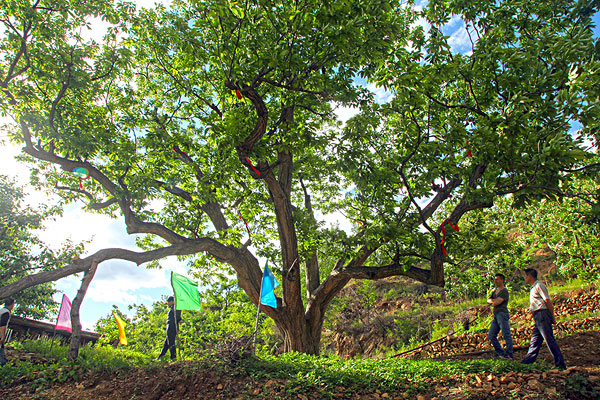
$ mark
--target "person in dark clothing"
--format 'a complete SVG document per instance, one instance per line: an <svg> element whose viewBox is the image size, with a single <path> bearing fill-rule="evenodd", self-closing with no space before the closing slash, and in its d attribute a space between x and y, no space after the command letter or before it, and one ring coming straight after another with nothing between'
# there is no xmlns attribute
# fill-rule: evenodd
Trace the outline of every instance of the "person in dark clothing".
<svg viewBox="0 0 600 400"><path fill-rule="evenodd" d="M166 336L161 353L155 360L158 360L162 357L169 351L170 353L171 362L176 360L176 337L178 330L179 323L182 321L181 316L181 310L175 310L175 306L174 297L170 295L167 299L166 303L169 308L167 319ZM176 324L176 319L177 321L177 327Z"/></svg>
<svg viewBox="0 0 600 400"><path fill-rule="evenodd" d="M533 315L534 323L534 327L528 352L521 363L528 364L535 362L544 340L547 346L554 358L556 367L562 370L566 369L566 365L561 351L553 335L553 324L555 324L554 310L554 306L547 289L544 284L537 279L538 274L536 270L532 268L525 269L525 280L527 284L531 285L530 294L530 309Z"/></svg>
<svg viewBox="0 0 600 400"><path fill-rule="evenodd" d="M498 356L513 359L513 343L510 329L509 314L508 308L509 294L508 290L505 286L505 275L496 273L494 281L496 288L491 294L487 301L493 308L493 318L488 333L488 338L492 344ZM506 349L503 349L497 337L501 330L506 344Z"/></svg>
<svg viewBox="0 0 600 400"><path fill-rule="evenodd" d="M0 311L0 367L6 365L7 361L4 348L8 333L7 330L11 315L11 311L12 311L15 305L15 301L11 298L7 298L5 301L4 306Z"/></svg>

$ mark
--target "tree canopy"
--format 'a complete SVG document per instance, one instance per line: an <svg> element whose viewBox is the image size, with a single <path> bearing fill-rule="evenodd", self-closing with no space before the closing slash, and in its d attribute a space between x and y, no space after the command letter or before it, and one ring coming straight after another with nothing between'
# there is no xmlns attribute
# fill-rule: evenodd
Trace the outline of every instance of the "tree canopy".
<svg viewBox="0 0 600 400"><path fill-rule="evenodd" d="M593 36L592 15L598 11L597 1L558 0L541 4L516 0L495 3L431 0L423 10L395 0L301 1L256 0L238 1L173 1L171 6L136 12L131 4L111 1L2 1L0 18L6 29L1 45L1 111L18 121L14 139L22 143L42 187L58 187L66 201L87 197L90 209L124 218L128 233L147 234L138 241L144 252L107 249L35 279L38 283L88 269L92 262L121 257L142 264L168 255L191 256L190 267L202 271L224 264L234 268L240 286L257 304L261 278L260 257L270 261L281 278L282 288L277 308L263 307L283 334L286 349L317 353L326 306L350 279L377 279L401 274L429 284L444 285L444 264L453 258L452 236L466 212L493 206L495 198L511 195L515 206L532 199L580 197L598 209L597 185L582 191L570 184L575 176L597 171L599 105L598 42ZM458 53L446 32L451 21L458 22L471 48ZM93 15L110 24L103 41L87 39L84 33ZM342 126L334 113L336 107L355 107L359 113ZM387 103L378 103L368 87L384 87L394 97ZM343 216L355 225L351 231L326 223L331 216ZM0 296L28 286L18 282L0 289ZM72 170L83 167L91 179L81 180Z"/></svg>

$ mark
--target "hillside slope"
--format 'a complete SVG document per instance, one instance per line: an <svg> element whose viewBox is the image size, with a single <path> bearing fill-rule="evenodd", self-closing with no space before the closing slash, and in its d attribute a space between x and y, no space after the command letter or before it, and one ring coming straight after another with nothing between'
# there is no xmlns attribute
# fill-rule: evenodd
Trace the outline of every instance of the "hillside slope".
<svg viewBox="0 0 600 400"><path fill-rule="evenodd" d="M242 369L217 370L189 361L166 364L150 364L144 368L131 368L114 373L86 372L72 377L61 383L40 372L14 377L10 383L0 388L0 399L153 399L298 399L302 400L345 399L485 399L492 397L496 399L600 399L600 333L597 314L600 294L593 287L556 297L558 315L571 318L558 323L559 343L569 367L565 372L550 368L551 356L545 348L540 354L539 371L519 372L517 362L505 361L505 366L515 365L511 372L451 373L441 376L426 378L417 382L417 375L407 376L404 390L383 390L355 387L342 383L318 387L300 386L294 378L280 379ZM493 357L489 344L483 334L452 336L405 356L415 358L434 358L442 363L446 360L468 360ZM35 354L8 348L8 356L15 363L45 364L51 361ZM525 343L530 328L526 311L515 313L513 320L519 345ZM515 355L517 359L523 356L526 348L518 348ZM55 371L55 375L68 376L62 371Z"/></svg>

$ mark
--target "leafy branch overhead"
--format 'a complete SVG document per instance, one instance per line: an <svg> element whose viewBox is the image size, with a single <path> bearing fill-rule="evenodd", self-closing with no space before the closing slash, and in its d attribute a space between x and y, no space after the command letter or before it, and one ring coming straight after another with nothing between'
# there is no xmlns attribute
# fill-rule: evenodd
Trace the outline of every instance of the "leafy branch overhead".
<svg viewBox="0 0 600 400"><path fill-rule="evenodd" d="M492 207L496 198L511 195L516 206L530 199L576 197L597 205L598 193L570 191L572 178L597 171L598 161L593 149L598 140L598 64L589 11L598 8L592 3L559 0L547 5L508 0L497 3L431 1L422 11L396 0L366 1L174 1L170 7L136 11L131 3L101 1L83 4L68 0L20 1L7 3L0 16L6 32L1 45L2 112L18 121L14 139L23 144L43 187L60 188L65 200L87 199L91 210L122 217L130 234L144 234L138 241L145 252L134 256L141 263L169 255L197 256L189 265L204 271L225 263L235 270L240 287L257 303L261 276L259 256L280 267L282 289L277 308L265 308L284 336L287 349L318 353L322 320L328 304L350 279L376 279L402 274L429 284L444 285L444 263L453 260L453 238L464 215L474 210ZM454 51L447 33L451 18L464 24L459 30L472 44L466 52ZM86 31L90 17L99 16L110 25L103 40L89 40ZM334 111L344 107L354 108L358 113L343 125ZM385 88L391 95L390 102L376 102L370 87ZM91 177L80 185L72 170L83 167ZM331 216L344 216L341 227L327 224ZM106 250L101 257L121 257L121 249ZM348 220L354 227L341 229ZM91 261L75 268L89 268Z"/></svg>

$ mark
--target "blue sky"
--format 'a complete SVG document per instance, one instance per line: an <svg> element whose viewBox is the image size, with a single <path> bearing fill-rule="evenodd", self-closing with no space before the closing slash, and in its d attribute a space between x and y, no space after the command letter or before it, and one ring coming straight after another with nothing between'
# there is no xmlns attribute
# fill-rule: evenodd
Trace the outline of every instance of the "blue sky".
<svg viewBox="0 0 600 400"><path fill-rule="evenodd" d="M125 261L109 261L101 264L95 277L91 284L81 308L81 318L84 329L92 329L98 318L108 315L114 303L124 312L129 315L128 304L150 304L171 293L169 278L171 270L186 275L185 265L173 257L159 261L163 269L148 269ZM40 233L40 237L52 247L58 248L67 238L76 242L92 240L86 247L86 254L90 254L100 249L110 247L118 247L136 250L135 237L127 234L122 219L112 219L108 216L85 213L83 203L77 203L69 206L65 211L64 216L48 224L46 230ZM23 185L27 185L29 173L26 166L18 163L13 157L18 154L19 148L12 146L8 146L1 149L3 155L0 159L0 171L16 178ZM459 18L453 18L444 30L446 34L451 36L450 42L454 50L462 52L470 50L470 43L464 31L464 24ZM72 301L80 284L81 275L60 279L56 284L59 292L54 299L59 302L64 292ZM29 199L33 205L54 200L46 194L31 191ZM380 102L388 101L391 94L375 87L371 87ZM345 120L354 114L355 110L340 107L337 111L340 118ZM593 17L596 25L595 32L596 36L600 35L600 14ZM150 6L154 1L137 0L138 5ZM0 131L0 137L6 136Z"/></svg>

